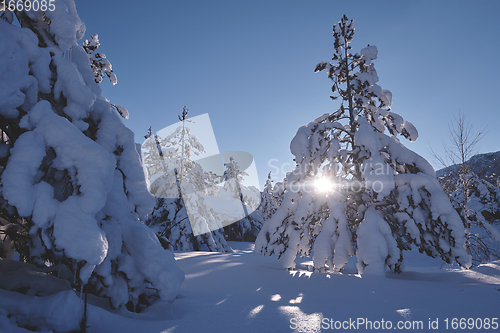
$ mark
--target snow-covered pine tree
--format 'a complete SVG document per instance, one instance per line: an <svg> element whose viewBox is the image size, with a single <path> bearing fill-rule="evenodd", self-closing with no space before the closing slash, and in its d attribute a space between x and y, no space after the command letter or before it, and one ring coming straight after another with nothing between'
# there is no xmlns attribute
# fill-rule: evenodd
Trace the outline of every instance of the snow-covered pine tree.
<svg viewBox="0 0 500 333"><path fill-rule="evenodd" d="M172 249L183 251L192 250L192 244L196 243L194 239L180 193L180 186L177 175L177 170L165 162L165 156L160 144L161 138L152 134L152 127L150 127L143 143L141 147L144 164L148 178L148 185L153 194L157 195L156 202L153 212L148 218L145 223L155 231L160 240L166 240L166 245L170 245ZM169 244L171 238L175 239L174 244ZM153 191L151 188L151 182L153 182L155 187Z"/></svg>
<svg viewBox="0 0 500 333"><path fill-rule="evenodd" d="M264 191L262 192L261 203L258 210L260 216L262 217L263 221L267 221L272 217L279 207L282 201L284 189L285 187L282 182L277 182L273 187L273 181L271 177L271 173L270 171L264 187Z"/></svg>
<svg viewBox="0 0 500 333"><path fill-rule="evenodd" d="M206 183L207 189L207 195L214 196L218 195L219 189L219 185L221 185L222 184L224 180L224 176L223 175L219 175L212 171L205 171L204 175Z"/></svg>
<svg viewBox="0 0 500 333"><path fill-rule="evenodd" d="M182 251L203 250L227 252L231 250L225 240L221 230L207 227L213 226L216 220L214 212L206 208L200 195L208 191L206 175L199 164L192 160L193 154L198 155L204 152L204 147L199 141L186 124L192 121L186 119L189 110L184 107L182 113L179 117L182 123L175 131L164 138L152 135L151 130L142 147L144 163L149 174L150 192L158 198L153 212L144 223L149 226L156 232L158 236L166 238L174 250ZM193 224L204 230L213 230L195 236L193 232Z"/></svg>
<svg viewBox="0 0 500 333"><path fill-rule="evenodd" d="M285 191L287 183L287 179L285 178L282 182L278 182L274 185L273 189L273 193L275 200L275 205L276 207L273 214L275 213L280 206L283 201Z"/></svg>
<svg viewBox="0 0 500 333"><path fill-rule="evenodd" d="M258 211L263 220L264 221L268 221L275 212L277 207L275 199L273 195L273 181L271 177L271 172L269 172L268 175L261 198L261 203L259 207Z"/></svg>
<svg viewBox="0 0 500 333"><path fill-rule="evenodd" d="M467 122L465 114L460 112L449 125L450 143L444 146L445 156L440 156L434 153L434 157L443 165L445 174L438 178L444 190L449 196L455 209L459 214L466 229L465 234L467 251L471 255L474 264L479 264L485 260L494 260L500 258L500 231L489 223L499 224L500 218L500 190L485 179L481 179L472 167L471 160L476 153L477 145L484 135L484 130L477 132L473 132L473 125Z"/></svg>
<svg viewBox="0 0 500 333"><path fill-rule="evenodd" d="M204 177L206 174L200 165L195 166L181 183L182 193L182 197L190 222L193 232L201 246L200 250L205 250L223 252L231 252L232 250L227 244L224 235L223 225L218 212L214 208L211 204L209 194L215 189L208 189L207 183Z"/></svg>
<svg viewBox="0 0 500 333"><path fill-rule="evenodd" d="M403 267L403 250L409 250L413 244L421 251L450 263L455 261L467 268L471 263L464 246L464 230L460 219L437 181L434 170L426 160L403 145L397 138L398 133L414 142L418 135L414 126L390 110L392 94L377 85L378 79L373 62L377 55L377 47L369 45L358 54L351 53L351 43L354 33L353 19L349 21L345 16L333 26L334 46L333 62L320 62L314 72L325 70L333 83L334 100L341 96L340 108L332 113L326 113L298 130L290 146L296 165L295 170L287 175L287 184L282 204L272 218L265 223L256 241L256 251L265 254L274 254L282 258L284 268L294 268L297 254L308 255L313 251L314 269L340 271L352 255L357 255L359 273L383 274L386 266L398 273Z"/></svg>
<svg viewBox="0 0 500 333"><path fill-rule="evenodd" d="M477 265L484 261L500 259L500 232L498 228L499 220L493 217L500 215L500 188L494 186L485 180L479 178L476 174L470 172L465 174L460 174L459 178L456 183L456 188L450 195L451 201L454 207L461 216L466 228L466 245L469 253L472 257L473 263Z"/></svg>
<svg viewBox="0 0 500 333"><path fill-rule="evenodd" d="M152 127L149 127L147 135L144 136L145 140L141 146L141 151L143 163L145 169L146 177L148 180L148 186L150 186L149 180L154 179L152 176L157 177L163 174L164 170L164 167L162 163L162 158L159 153L157 145L157 138L152 132Z"/></svg>
<svg viewBox="0 0 500 333"><path fill-rule="evenodd" d="M244 177L249 174L241 170L237 161L231 156L228 163L224 163L225 168L224 177L225 181L223 186L220 190L221 196L231 196L239 200L241 203L243 211L245 217L238 221L225 226L224 231L228 240L233 241L243 241L254 242L263 224L263 220L256 210L260 203L260 191L253 186L248 187L242 184Z"/></svg>
<svg viewBox="0 0 500 333"><path fill-rule="evenodd" d="M154 201L148 192L133 134L125 125L109 101L102 97L87 53L77 42L85 34L85 26L79 17L73 0L59 0L53 11L3 10L0 15L0 126L3 131L1 181L2 218L22 227L28 237L17 250L21 255L21 260L41 266L66 267L75 275L70 282L82 285L87 284L89 292L109 298L112 305L117 307L130 301L137 303L139 298L147 300L156 289L162 299L173 301L185 276L177 266L172 253L163 249L153 232L138 220L152 211Z"/></svg>

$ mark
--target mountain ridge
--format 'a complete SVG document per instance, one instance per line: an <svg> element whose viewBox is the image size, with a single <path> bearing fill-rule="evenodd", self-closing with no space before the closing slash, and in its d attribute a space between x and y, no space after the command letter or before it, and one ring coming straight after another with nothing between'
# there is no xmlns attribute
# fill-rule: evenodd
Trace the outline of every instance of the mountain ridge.
<svg viewBox="0 0 500 333"><path fill-rule="evenodd" d="M496 186L500 185L500 151L478 154L471 157L466 163L468 163L472 171L479 176L479 178L487 181ZM438 170L437 169L436 174L438 178L446 175L459 169L462 164L455 164Z"/></svg>

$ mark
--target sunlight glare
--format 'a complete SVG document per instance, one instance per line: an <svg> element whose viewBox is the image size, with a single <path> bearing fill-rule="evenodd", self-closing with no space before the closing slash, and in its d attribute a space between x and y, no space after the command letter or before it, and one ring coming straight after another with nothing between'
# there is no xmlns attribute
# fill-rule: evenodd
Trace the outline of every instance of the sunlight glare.
<svg viewBox="0 0 500 333"><path fill-rule="evenodd" d="M325 193L330 192L334 190L334 183L330 180L329 179L324 177L321 177L314 180L314 186L318 192Z"/></svg>

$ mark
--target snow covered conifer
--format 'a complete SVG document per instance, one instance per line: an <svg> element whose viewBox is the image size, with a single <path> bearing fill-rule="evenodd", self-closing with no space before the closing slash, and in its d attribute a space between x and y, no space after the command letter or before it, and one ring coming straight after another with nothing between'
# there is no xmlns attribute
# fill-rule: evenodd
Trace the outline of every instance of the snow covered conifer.
<svg viewBox="0 0 500 333"><path fill-rule="evenodd" d="M264 186L264 189L262 193L262 197L261 204L258 211L264 221L270 219L275 212L277 208L276 198L273 194L273 182L271 176L271 172L269 172L268 177Z"/></svg>
<svg viewBox="0 0 500 333"><path fill-rule="evenodd" d="M221 230L213 230L194 236L193 231L193 224L207 230L215 220L214 213L204 205L202 194L208 191L206 174L201 167L192 159L192 155L198 155L204 152L204 148L195 135L191 134L191 129L185 124L191 121L186 119L189 110L184 107L182 114L179 118L183 123L175 131L164 138L150 135L144 143L142 149L144 158L144 162L149 174L150 192L158 198L153 212L148 218L145 223L149 226L161 237L166 238L174 250L182 251L203 250L228 252L230 249L225 240Z"/></svg>
<svg viewBox="0 0 500 333"><path fill-rule="evenodd" d="M435 172L426 160L403 145L396 136L401 135L414 142L419 135L413 125L391 110L392 94L378 85L378 78L373 61L377 56L377 47L368 45L358 53L352 53L350 45L354 34L354 23L345 16L333 26L334 46L333 62L321 62L316 67L316 72L325 70L332 81L332 99L340 98L340 107L332 113L326 113L298 130L290 145L291 152L295 156L296 168L286 176L287 183L282 204L270 220L266 221L256 241L256 252L281 257L284 267L293 268L296 256L313 254L314 269L340 271L348 261L349 256L356 255L360 274L382 274L387 266L396 273L402 269L403 251L415 246L421 251L450 263L455 261L467 267L471 264L464 246L463 227L461 221L435 177Z"/></svg>
<svg viewBox="0 0 500 333"><path fill-rule="evenodd" d="M148 175L148 184L153 194L157 195L156 202L153 212L146 221L146 224L152 228L161 239L166 239L171 247L176 250L192 250L195 242L184 206L180 194L180 187L177 170L172 168L172 164L166 164L164 156L164 152L160 144L162 138L152 134L152 128L150 127L141 148L145 167ZM154 189L151 188L151 183L154 183Z"/></svg>
<svg viewBox="0 0 500 333"><path fill-rule="evenodd" d="M88 54L77 42L85 34L85 26L79 17L73 0L60 0L53 11L2 11L0 22L0 124L5 140L2 144L1 193L2 211L6 220L15 223L19 221L29 237L18 249L25 261L42 266L49 265L66 267L74 274L71 283L90 286L89 291L108 298L114 307L130 302L137 304L139 299L147 299L155 293L165 300L174 301L185 275L177 266L172 253L163 249L154 233L138 220L152 211L154 201L147 191L146 182L132 133L124 124L117 111L124 117L126 109L112 106L101 94ZM16 19L21 27L12 24ZM114 75L107 74L113 82Z"/></svg>
<svg viewBox="0 0 500 333"><path fill-rule="evenodd" d="M494 260L500 258L500 233L495 226L490 224L492 222L497 224L500 220L500 189L479 176L474 170L471 160L476 151L476 146L483 137L483 131L476 133L472 131L472 125L467 122L464 114L460 113L449 125L450 144L444 146L446 154L444 158L434 153L434 155L445 168L445 174L438 178L444 190L449 196L454 207L460 216L466 229L465 233L467 250L472 257L474 264L478 264L485 260Z"/></svg>
<svg viewBox="0 0 500 333"><path fill-rule="evenodd" d="M278 182L273 186L273 182L271 177L271 173L269 173L262 194L261 204L258 210L259 214L262 218L264 222L265 221L269 220L275 213L281 204L283 198L284 190L287 184L282 182Z"/></svg>
<svg viewBox="0 0 500 333"><path fill-rule="evenodd" d="M231 156L228 163L224 163L225 169L224 176L225 182L222 188L220 189L221 195L232 196L240 201L244 212L244 217L237 222L225 226L224 230L228 240L235 241L247 241L254 242L262 226L263 220L256 210L260 202L260 191L253 186L247 187L242 184L244 177L249 175L246 172L241 170L237 161Z"/></svg>
<svg viewBox="0 0 500 333"><path fill-rule="evenodd" d="M485 180L481 179L471 171L467 173L459 175L459 179L456 182L456 189L450 194L451 202L462 218L466 228L466 244L468 251L472 257L474 264L479 264L483 261L492 260L496 260L500 258L500 232L497 227L499 220L494 218L500 215L500 188L494 186Z"/></svg>

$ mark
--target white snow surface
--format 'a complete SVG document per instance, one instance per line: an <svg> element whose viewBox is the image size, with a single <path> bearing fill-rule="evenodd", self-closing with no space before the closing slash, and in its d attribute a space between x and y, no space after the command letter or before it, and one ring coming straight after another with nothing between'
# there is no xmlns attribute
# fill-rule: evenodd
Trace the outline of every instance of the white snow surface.
<svg viewBox="0 0 500 333"><path fill-rule="evenodd" d="M360 54L368 63L377 58L378 51L376 46L374 45L368 45L368 46L362 49L360 53Z"/></svg>
<svg viewBox="0 0 500 333"><path fill-rule="evenodd" d="M75 4L73 0L58 0L55 5L53 11L45 11L45 15L51 20L50 31L55 35L55 39L61 50L64 51L76 43L77 40L83 38L86 28L84 23L80 19L76 10Z"/></svg>
<svg viewBox="0 0 500 333"><path fill-rule="evenodd" d="M358 271L364 275L385 275L386 259L389 254L388 264L396 264L400 255L400 251L397 246L397 242L392 235L390 227L377 211L372 206L365 214L364 220L361 223L358 230L358 242L359 246L356 254L358 262L357 265Z"/></svg>
<svg viewBox="0 0 500 333"><path fill-rule="evenodd" d="M471 270L460 269L414 251L405 252L406 271L400 274L386 272L381 276L359 276L355 266L356 258L350 259L342 274L311 273L308 269L312 264L309 257L301 259L295 270L287 271L275 257L264 257L254 253L252 243L229 242L235 253L203 252L199 251L175 253L178 265L186 272L186 280L182 287L180 296L171 304L163 301L156 303L141 313L135 314L122 309L112 310L104 299L89 296L88 317L89 332L96 333L181 333L204 332L208 333L303 332L331 331L320 326L326 321L365 318L372 321L391 321L394 328L399 321L423 321L423 329L405 330L411 332L444 332L446 318L473 318L496 318L500 312L498 297L500 285L500 261L489 262ZM71 324L69 316L77 307L78 297L69 296L70 290L53 295L53 299L30 297L0 290L0 332L29 332L12 326L12 320L6 319L6 314L18 311L31 315L32 320L41 321L40 313L50 314L51 309L62 311L63 316L58 317L61 326ZM439 330L428 329L429 318L439 321ZM56 306L56 300L64 301L69 307ZM471 332L496 331L491 330L467 330ZM73 320L80 319L76 311ZM359 331L366 331L364 326L360 326Z"/></svg>
<svg viewBox="0 0 500 333"><path fill-rule="evenodd" d="M7 291L0 288L0 332L31 332L12 325L16 323L20 326L30 326L35 328L39 331L46 331L50 329L57 333L62 333L79 329L79 322L83 316L83 304L76 294L71 290L62 291L56 294L42 297L32 296L28 296L20 293ZM11 315L14 316L9 319L7 317Z"/></svg>

